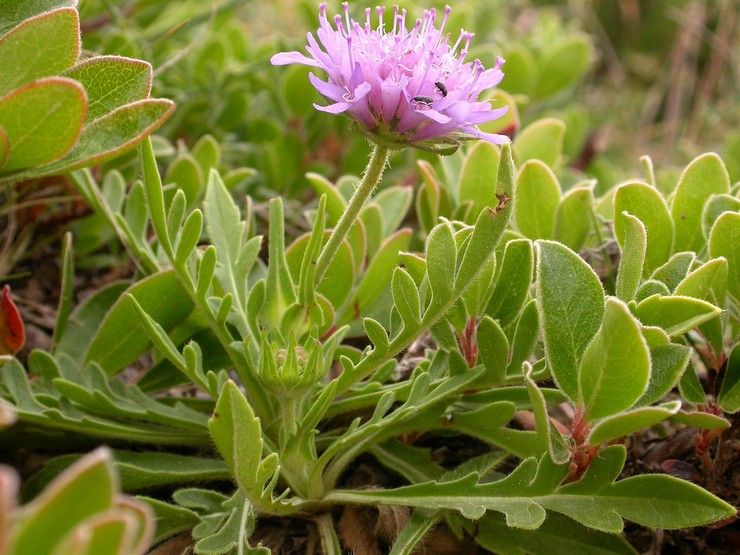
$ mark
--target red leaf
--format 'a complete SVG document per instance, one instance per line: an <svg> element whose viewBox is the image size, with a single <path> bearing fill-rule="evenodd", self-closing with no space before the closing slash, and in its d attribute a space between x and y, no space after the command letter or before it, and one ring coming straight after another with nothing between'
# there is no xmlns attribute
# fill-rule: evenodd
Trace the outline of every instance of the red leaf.
<svg viewBox="0 0 740 555"><path fill-rule="evenodd" d="M15 354L22 348L25 342L25 330L19 312L10 295L10 287L6 284L0 292L0 355Z"/></svg>

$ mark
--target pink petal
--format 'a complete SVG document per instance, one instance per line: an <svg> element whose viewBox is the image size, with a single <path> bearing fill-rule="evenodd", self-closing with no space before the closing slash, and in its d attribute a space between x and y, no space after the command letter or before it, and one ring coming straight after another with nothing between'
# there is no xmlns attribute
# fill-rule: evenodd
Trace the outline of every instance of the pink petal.
<svg viewBox="0 0 740 555"><path fill-rule="evenodd" d="M296 51L292 51L290 52L285 52L276 54L271 57L270 61L272 65L287 65L295 63L315 67L320 67L320 64L316 61L307 57L301 53Z"/></svg>

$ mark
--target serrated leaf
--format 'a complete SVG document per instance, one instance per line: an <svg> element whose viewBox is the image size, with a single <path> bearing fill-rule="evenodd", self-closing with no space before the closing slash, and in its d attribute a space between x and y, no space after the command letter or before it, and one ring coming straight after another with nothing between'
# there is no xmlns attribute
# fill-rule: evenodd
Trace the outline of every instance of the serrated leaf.
<svg viewBox="0 0 740 555"><path fill-rule="evenodd" d="M644 225L647 235L647 243L643 275L648 276L668 259L673 249L674 226L670 213L663 197L655 188L639 181L622 185L617 188L614 198L614 211L615 233L621 246L625 240L626 222L620 219L618 215L626 212L639 219Z"/></svg>
<svg viewBox="0 0 740 555"><path fill-rule="evenodd" d="M740 213L734 212L727 212L720 216L717 220L712 228L709 241L709 253L712 258L723 257L727 259L728 269L728 292L738 301L740 301Z"/></svg>
<svg viewBox="0 0 740 555"><path fill-rule="evenodd" d="M76 82L68 78L53 77L35 81L0 98L0 125L3 129L10 147L9 155L3 169L3 173L9 173L50 163L62 157L72 149L80 136L87 109L86 91Z"/></svg>
<svg viewBox="0 0 740 555"><path fill-rule="evenodd" d="M517 164L521 165L530 160L539 160L551 168L557 169L561 163L565 129L565 125L561 120L553 118L542 118L532 123L519 132L514 142L514 151Z"/></svg>
<svg viewBox="0 0 740 555"><path fill-rule="evenodd" d="M636 217L626 212L623 212L615 217L615 229L618 225L624 229L623 238L620 243L621 257L617 278L616 291L617 297L626 302L634 299L638 289L646 255L647 239L647 233L644 224Z"/></svg>
<svg viewBox="0 0 740 555"><path fill-rule="evenodd" d="M537 272L536 287L548 364L558 385L571 400L579 399L577 370L584 352L601 325L604 308L604 293L599 279L590 267L575 253L563 245L549 241L536 241L535 246L537 253Z"/></svg>
<svg viewBox="0 0 740 555"><path fill-rule="evenodd" d="M728 172L722 160L717 154L708 153L695 158L685 169L680 178L676 188L671 211L675 227L675 250L700 252L704 246L705 242L702 233L702 212L704 205L711 195L730 193L730 181Z"/></svg>
<svg viewBox="0 0 740 555"><path fill-rule="evenodd" d="M641 332L640 325L630 313L627 305L615 298L609 298L606 302L603 323L584 353L578 370L580 398L588 419L593 420L616 414L631 407L646 390L650 374L650 362L649 351Z"/></svg>
<svg viewBox="0 0 740 555"><path fill-rule="evenodd" d="M75 64L80 52L79 18L77 11L71 8L61 8L26 19L0 40L0 65L4 68L0 80L0 97L14 89L28 84L37 79L58 75Z"/></svg>
<svg viewBox="0 0 740 555"><path fill-rule="evenodd" d="M710 303L689 297L675 296L662 297L656 294L642 301L637 305L634 311L635 315L644 325L662 327L670 337L678 336L719 315L721 310Z"/></svg>
<svg viewBox="0 0 740 555"><path fill-rule="evenodd" d="M123 294L111 308L102 322L85 355L85 361L95 361L110 375L117 373L139 357L151 344L146 332L142 329L135 309ZM171 329L187 317L193 309L193 303L172 269L153 275L138 282L127 289L127 294L133 296L145 312L165 330Z"/></svg>
<svg viewBox="0 0 740 555"><path fill-rule="evenodd" d="M556 211L553 232L553 238L577 252L583 247L591 227L591 218L594 200L592 187L574 187L564 195Z"/></svg>
<svg viewBox="0 0 740 555"><path fill-rule="evenodd" d="M497 147L484 141L478 141L467 154L465 158L457 190L458 200L461 204L467 201L471 201L471 212L472 218L465 221L469 224L473 224L475 219L485 207L495 206L497 202L495 195L495 190L493 186L498 169L500 155Z"/></svg>
<svg viewBox="0 0 740 555"><path fill-rule="evenodd" d="M591 555L636 555L637 551L623 537L591 529L558 513L551 512L541 526L535 530L511 528L506 523L503 516L495 513L488 513L477 522L475 541L489 551L502 555L571 555L575 553L587 553Z"/></svg>
<svg viewBox="0 0 740 555"><path fill-rule="evenodd" d="M247 401L234 382L229 381L224 386L219 397L215 410L208 426L216 446L231 470L239 486L248 492L261 492L263 485L257 481L259 468L262 458L262 431L259 419L255 415Z"/></svg>
<svg viewBox="0 0 740 555"><path fill-rule="evenodd" d="M152 69L150 64L144 61L117 56L97 56L79 63L65 72L63 76L76 80L82 84L87 94L88 100L88 108L87 121L93 121L126 104L147 98L151 89L152 79Z"/></svg>
<svg viewBox="0 0 740 555"><path fill-rule="evenodd" d="M561 198L560 186L552 170L544 163L538 160L530 160L521 167L517 180L517 194L514 205L514 211L518 229L522 234L531 239L552 239L555 222L555 217Z"/></svg>
<svg viewBox="0 0 740 555"><path fill-rule="evenodd" d="M680 401L674 401L660 406L640 408L606 417L595 424L586 440L589 445L599 445L650 427L668 418L677 413L681 406Z"/></svg>

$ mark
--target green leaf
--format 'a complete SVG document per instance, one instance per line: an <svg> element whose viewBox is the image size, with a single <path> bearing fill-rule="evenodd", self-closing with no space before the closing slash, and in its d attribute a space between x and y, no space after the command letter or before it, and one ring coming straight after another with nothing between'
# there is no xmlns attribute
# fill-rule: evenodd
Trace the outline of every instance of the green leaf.
<svg viewBox="0 0 740 555"><path fill-rule="evenodd" d="M720 416L706 412L690 412L680 411L673 417L676 421L687 426L707 430L722 430L730 428L732 424L730 421Z"/></svg>
<svg viewBox="0 0 740 555"><path fill-rule="evenodd" d="M730 181L728 172L722 160L717 154L708 153L695 158L685 169L680 178L676 188L671 211L675 227L675 250L699 252L703 249L705 243L702 234L702 211L705 204L711 195L730 193Z"/></svg>
<svg viewBox="0 0 740 555"><path fill-rule="evenodd" d="M385 241L370 262L354 295L353 301L349 303L352 308L356 306L361 314L370 308L382 295L387 289L394 269L399 263L399 253L408 249L411 240L412 234L410 229L402 229L395 233Z"/></svg>
<svg viewBox="0 0 740 555"><path fill-rule="evenodd" d="M564 195L557 209L554 222L553 235L554 239L564 244L576 252L580 250L585 242L591 228L592 210L594 199L591 187L574 187Z"/></svg>
<svg viewBox="0 0 740 555"><path fill-rule="evenodd" d="M153 498L140 496L136 499L147 504L148 504L155 516L156 524L156 529L153 541L156 544L181 532L189 531L201 521L196 512L187 509L163 502Z"/></svg>
<svg viewBox="0 0 740 555"><path fill-rule="evenodd" d="M536 300L531 300L524 308L518 320L511 345L511 353L510 362L507 370L507 374L519 374L521 371L522 363L530 358L533 352L539 338L540 329L539 318L539 312Z"/></svg>
<svg viewBox="0 0 740 555"><path fill-rule="evenodd" d="M561 162L565 129L565 125L561 120L553 118L543 118L532 123L519 132L514 143L514 151L516 162L520 166L529 160L539 160L551 168L557 169Z"/></svg>
<svg viewBox="0 0 740 555"><path fill-rule="evenodd" d="M25 20L34 16L62 7L69 7L74 8L77 4L77 0L0 0L0 37L8 31Z"/></svg>
<svg viewBox="0 0 740 555"><path fill-rule="evenodd" d="M690 362L687 369L683 374L679 382L678 387L682 398L689 402L697 404L703 404L707 402L706 396L696 373L696 371L692 363Z"/></svg>
<svg viewBox="0 0 740 555"><path fill-rule="evenodd" d="M0 99L0 125L3 129L10 147L10 152L3 169L4 174L49 163L61 158L72 149L80 136L87 108L87 103L84 89L76 82L70 79L54 77L36 81L16 90Z"/></svg>
<svg viewBox="0 0 740 555"><path fill-rule="evenodd" d="M403 268L398 267L393 271L392 288L394 304L406 328L414 329L419 325L421 317L419 293L412 277Z"/></svg>
<svg viewBox="0 0 740 555"><path fill-rule="evenodd" d="M589 445L599 445L650 427L672 416L678 412L681 406L681 401L673 401L660 406L640 408L606 417L595 424L586 440Z"/></svg>
<svg viewBox="0 0 740 555"><path fill-rule="evenodd" d="M221 153L220 146L213 136L206 134L201 137L192 148L191 152L192 156L196 159L202 171L203 175L209 174L212 170L218 170L220 162Z"/></svg>
<svg viewBox="0 0 740 555"><path fill-rule="evenodd" d="M121 297L109 311L101 324L86 353L84 361L95 361L110 375L116 374L138 358L151 345L149 337L141 326L135 308L126 298L128 294L133 296L144 311L164 329L169 330L186 318L193 309L193 303L172 269L153 275L138 282L127 289L127 294Z"/></svg>
<svg viewBox="0 0 740 555"><path fill-rule="evenodd" d="M675 296L663 297L656 294L642 301L637 305L634 311L636 317L646 326L655 326L663 328L668 335L672 337L680 335L719 315L720 309L704 301L689 297Z"/></svg>
<svg viewBox="0 0 740 555"><path fill-rule="evenodd" d="M287 254L285 249L284 216L282 197L277 197L270 200L269 205L268 268L266 280L266 287L265 304L262 310L263 317L273 325L281 321L287 307L296 302L296 294L294 284L300 279L300 270L305 250L310 240L310 233L300 238L301 244L300 252L295 249L298 240L291 247ZM289 252L294 252L292 265L288 261ZM350 250L349 255L351 261L352 254ZM350 262L349 268L353 268Z"/></svg>
<svg viewBox="0 0 740 555"><path fill-rule="evenodd" d="M109 452L104 448L98 450L77 462L59 477L38 497L24 508L23 516L15 523L14 540L14 552L18 554L45 553L52 553L54 547L74 528L88 518L111 508L116 492L114 475Z"/></svg>
<svg viewBox="0 0 740 555"><path fill-rule="evenodd" d="M138 144L166 121L174 111L174 102L163 99L145 99L119 108L84 127L78 142L66 156L58 161L9 176L13 179L25 179L68 172L72 170L102 162L119 155Z"/></svg>
<svg viewBox="0 0 740 555"><path fill-rule="evenodd" d="M499 320L501 326L505 327L514 321L520 314L527 300L534 270L534 257L532 241L527 240L512 240L506 244L501 265L501 269L496 278L496 283L490 300L486 308L486 313Z"/></svg>
<svg viewBox="0 0 740 555"><path fill-rule="evenodd" d="M656 280L662 282L668 287L669 291L673 292L678 284L685 278L689 271L695 260L695 253L691 252L680 252L675 254L664 264L657 269L655 271L651 277L652 280Z"/></svg>
<svg viewBox="0 0 740 555"><path fill-rule="evenodd" d="M515 217L518 229L522 234L531 239L552 239L555 222L555 217L561 198L560 186L552 170L545 164L537 159L525 163L520 170L517 181L517 194L514 205Z"/></svg>
<svg viewBox="0 0 740 555"><path fill-rule="evenodd" d="M380 207L383 215L383 238L387 237L394 233L403 221L413 200L413 195L412 191L409 187L399 186L394 186L383 190L370 201Z"/></svg>
<svg viewBox="0 0 740 555"><path fill-rule="evenodd" d="M509 347L507 338L499 325L490 316L484 316L479 323L476 332L476 340L478 347L479 359L485 366L485 373L470 386L474 389L479 389L502 384L505 380L509 355Z"/></svg>
<svg viewBox="0 0 740 555"><path fill-rule="evenodd" d="M653 474L632 477L598 488L594 494L580 495L569 495L578 488L579 482L560 488L558 495L551 496L543 503L546 507L563 513L590 527L616 533L622 529L621 517L651 528L675 529L705 524L731 516L736 511L723 501L694 484L666 475Z"/></svg>
<svg viewBox="0 0 740 555"><path fill-rule="evenodd" d="M702 232L705 238L709 239L712 228L719 217L726 212L740 212L740 198L727 194L711 195L705 204L702 214Z"/></svg>
<svg viewBox="0 0 740 555"><path fill-rule="evenodd" d="M540 63L540 72L534 95L535 98L545 98L575 84L588 70L592 57L592 50L590 37L583 35L568 35L549 45L544 51L544 55Z"/></svg>
<svg viewBox="0 0 740 555"><path fill-rule="evenodd" d="M539 67L531 51L521 43L518 42L510 45L504 56L506 63L506 78L507 80L506 89L509 93L514 94L531 95L538 76Z"/></svg>
<svg viewBox="0 0 740 555"><path fill-rule="evenodd" d="M93 121L124 105L147 98L151 89L152 79L152 69L150 64L144 61L116 56L97 56L79 63L65 72L63 76L76 80L82 84L87 94L88 102L87 121Z"/></svg>
<svg viewBox="0 0 740 555"><path fill-rule="evenodd" d="M249 404L234 382L228 381L224 386L219 397L215 410L208 425L215 444L234 476L240 487L247 492L260 494L264 484L258 480L260 464L262 459L262 431L259 418L256 417Z"/></svg>
<svg viewBox="0 0 740 555"><path fill-rule="evenodd" d="M672 343L652 347L650 351L651 361L651 373L650 382L646 391L636 403L637 407L649 405L661 399L671 391L683 374L691 358L691 350L688 346Z"/></svg>
<svg viewBox="0 0 740 555"><path fill-rule="evenodd" d="M75 307L69 317L67 326L54 351L55 355L63 354L75 361L78 365L82 365L85 353L98 330L102 321L113 304L122 296L124 292L131 284L128 282L114 281L96 291Z"/></svg>
<svg viewBox="0 0 740 555"><path fill-rule="evenodd" d="M345 210L346 206L346 201L339 192L337 188L333 184L320 174L312 173L307 173L306 177L310 184L314 189L318 197L325 195L327 196L327 222L330 227L334 227Z"/></svg>
<svg viewBox="0 0 740 555"><path fill-rule="evenodd" d="M740 302L740 213L734 212L727 212L718 218L711 231L709 242L709 253L712 258L726 257L728 266L728 291L734 297L736 301Z"/></svg>
<svg viewBox="0 0 740 555"><path fill-rule="evenodd" d="M502 147L495 188L497 202L496 206L486 207L479 215L472 232L471 236L459 267L455 281L455 289L457 293L462 293L477 276L479 276L492 256L502 237L504 232L507 227L512 213L516 174L510 146L506 143Z"/></svg>
<svg viewBox="0 0 740 555"><path fill-rule="evenodd" d="M548 364L555 380L564 393L572 400L580 398L577 371L586 349L601 325L604 308L604 294L600 281L592 269L576 254L565 246L555 242L539 240L535 242L537 257L536 284L537 296L540 306L542 327Z"/></svg>
<svg viewBox="0 0 740 555"><path fill-rule="evenodd" d="M0 65L4 68L0 80L0 97L17 88L26 85L39 78L56 76L75 64L80 52L79 18L76 10L71 8L61 8L25 20L0 39Z"/></svg>
<svg viewBox="0 0 740 555"><path fill-rule="evenodd" d="M615 229L618 225L624 229L623 238L620 242L621 256L617 278L616 291L617 297L626 302L634 299L638 289L646 255L647 239L646 228L638 218L626 212L622 213L615 217Z"/></svg>
<svg viewBox="0 0 740 555"><path fill-rule="evenodd" d="M629 408L637 401L646 390L650 374L650 360L648 347L642 335L640 325L630 313L627 305L615 298L608 298L606 304L603 321L601 327L584 353L579 368L579 380L580 398L589 421L613 415Z"/></svg>
<svg viewBox="0 0 740 555"><path fill-rule="evenodd" d="M453 295L457 255L457 249L452 229L448 223L441 223L434 228L428 238L426 249L426 260L427 274L432 293L432 300L428 310L432 311L449 302Z"/></svg>
<svg viewBox="0 0 740 555"><path fill-rule="evenodd" d="M647 243L643 275L648 276L668 259L673 249L674 226L670 213L663 197L654 187L640 182L633 182L618 186L614 198L614 215L615 233L620 245L624 244L627 221L619 219L618 215L626 212L639 219L644 225L647 235Z"/></svg>
<svg viewBox="0 0 740 555"><path fill-rule="evenodd" d="M458 202L461 204L467 201L472 202L471 214L473 219L477 217L484 208L497 205L494 185L498 168L500 155L497 147L484 141L478 141L466 155L458 187ZM470 219L465 223L474 224L474 220Z"/></svg>
<svg viewBox="0 0 740 555"><path fill-rule="evenodd" d="M121 487L123 491L134 491L163 485L189 483L217 480L227 480L231 478L231 473L223 462L209 458L196 457L156 452L142 452L114 451L114 462L120 478Z"/></svg>
<svg viewBox="0 0 740 555"><path fill-rule="evenodd" d="M551 512L538 530L528 530L508 527L503 516L495 513L488 513L477 522L475 541L488 551L502 555L570 555L578 553L593 555L636 555L637 551L621 536L591 529L558 513Z"/></svg>
<svg viewBox="0 0 740 555"><path fill-rule="evenodd" d="M722 375L722 382L718 397L718 403L723 410L729 413L735 413L740 411L740 343L736 343L733 348L728 359Z"/></svg>

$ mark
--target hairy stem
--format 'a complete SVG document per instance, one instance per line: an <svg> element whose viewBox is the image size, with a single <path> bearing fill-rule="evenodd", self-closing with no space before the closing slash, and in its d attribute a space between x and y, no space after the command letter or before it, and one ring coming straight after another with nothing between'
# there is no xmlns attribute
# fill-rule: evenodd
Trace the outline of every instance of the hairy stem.
<svg viewBox="0 0 740 555"><path fill-rule="evenodd" d="M323 278L329 266L358 216L362 208L381 179L390 154L390 149L386 147L375 145L372 152L369 162L362 179L349 202L347 207L333 231L328 242L324 246L317 262L315 277L315 284L319 284Z"/></svg>

